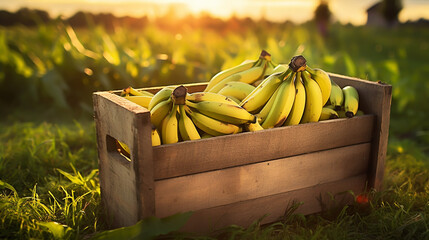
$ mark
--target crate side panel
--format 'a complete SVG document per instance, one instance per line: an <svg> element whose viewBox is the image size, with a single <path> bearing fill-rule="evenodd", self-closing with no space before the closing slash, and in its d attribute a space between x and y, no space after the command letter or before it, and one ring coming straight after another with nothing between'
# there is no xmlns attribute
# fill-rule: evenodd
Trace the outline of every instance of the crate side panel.
<svg viewBox="0 0 429 240"><path fill-rule="evenodd" d="M298 207L294 213L298 213L306 215L337 207L341 207L353 201L353 196L350 191L356 194L363 192L366 181L366 175L364 174L338 181L315 185L310 187L251 200L243 201L221 206L201 210L194 212L190 219L182 229L184 231L207 233L233 224L246 227L255 221L266 215L260 223L263 224L281 220L288 209L297 203L302 202L302 205ZM335 196L335 204L331 199L331 194Z"/></svg>
<svg viewBox="0 0 429 240"><path fill-rule="evenodd" d="M375 114L376 120L374 128L372 149L372 157L371 164L368 170L369 178L369 186L380 190L383 179L385 166L385 159L387 151L388 135L389 131L392 87L391 85L348 77L335 74L331 74L331 78L342 87L349 85L353 86L358 90L360 97L359 101L360 107L365 113Z"/></svg>
<svg viewBox="0 0 429 240"><path fill-rule="evenodd" d="M371 141L374 121L374 116L368 115L349 119L339 119L279 128L270 129L262 131L243 133L232 135L192 141L183 142L171 145L162 145L154 148L154 173L155 179L161 179L207 171L229 167L242 165L301 154L334 148Z"/></svg>
<svg viewBox="0 0 429 240"><path fill-rule="evenodd" d="M269 161L191 175L163 180L155 181L155 203L157 216L164 217L178 212L193 211L228 204L239 201L243 201L300 189L323 183L335 181L357 175L366 173L371 147L369 143L355 145L322 151Z"/></svg>

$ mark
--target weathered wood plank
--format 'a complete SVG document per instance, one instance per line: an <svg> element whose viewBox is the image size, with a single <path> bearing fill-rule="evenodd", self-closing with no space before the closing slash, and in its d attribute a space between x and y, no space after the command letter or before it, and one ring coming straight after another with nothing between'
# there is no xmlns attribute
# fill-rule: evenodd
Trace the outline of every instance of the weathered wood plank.
<svg viewBox="0 0 429 240"><path fill-rule="evenodd" d="M150 113L144 108L125 99L114 94L103 92L93 94L93 96L99 158L100 182L103 202L108 210L112 223L112 227L133 225L140 217L154 215L153 168L151 168L152 160L152 150L150 136ZM129 146L131 151L131 162L127 160L117 152L115 144L115 139L123 142Z"/></svg>
<svg viewBox="0 0 429 240"><path fill-rule="evenodd" d="M349 77L336 74L330 74L333 80L342 87L346 85L352 85L358 90L360 97L360 107L364 112L373 114L376 116L376 120L374 128L374 136L372 144L372 159L371 164L368 170L369 180L369 186L374 188L380 190L383 179L385 166L385 159L387 150L390 116L392 89L391 85L354 78Z"/></svg>
<svg viewBox="0 0 429 240"><path fill-rule="evenodd" d="M154 147L154 173L155 179L161 179L235 166L264 161L268 160L339 147L371 141L374 121L374 116L369 115L348 119L336 119L317 123L313 123L270 129L262 131L242 133L233 135L183 142L171 145L163 145Z"/></svg>
<svg viewBox="0 0 429 240"><path fill-rule="evenodd" d="M157 181L155 183L155 199L156 215L162 217L184 211L197 210L228 204L235 202L267 196L308 187L315 185L340 180L367 172L371 144L367 143L355 145L322 151L264 162L180 177Z"/></svg>
<svg viewBox="0 0 429 240"><path fill-rule="evenodd" d="M245 227L249 226L251 223L267 214L267 216L260 221L263 224L281 220L287 210L292 204L302 202L303 204L293 213L298 213L307 215L325 210L323 205L327 205L331 207L337 206L330 200L330 194L335 195L335 203L339 206L349 203L353 200L353 196L347 191L351 191L356 195L364 191L366 179L366 175L364 174L338 181L315 185L310 187L282 193L249 200L236 202L229 204L195 211L187 223L181 230L193 232L208 233L233 224Z"/></svg>
<svg viewBox="0 0 429 240"><path fill-rule="evenodd" d="M293 213L308 214L316 213L326 209L321 205L331 205L333 207L330 194L335 195L335 201L339 206L347 204L353 200L353 196L350 191L356 195L364 191L366 179L366 175L364 174L338 181L320 184L306 188L296 190L250 200L232 203L230 204L194 211L190 219L181 230L193 232L208 233L233 224L245 227L249 226L251 223L267 214L265 218L262 219L261 224L269 223L280 220L284 215L287 209L295 203L302 202L302 205Z"/></svg>

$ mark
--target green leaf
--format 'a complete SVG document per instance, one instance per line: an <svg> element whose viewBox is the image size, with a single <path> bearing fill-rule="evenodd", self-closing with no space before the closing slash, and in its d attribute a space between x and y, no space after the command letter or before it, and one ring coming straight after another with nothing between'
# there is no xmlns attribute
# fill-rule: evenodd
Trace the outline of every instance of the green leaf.
<svg viewBox="0 0 429 240"><path fill-rule="evenodd" d="M7 189L11 190L14 194L16 196L18 196L18 194L14 187L11 185L1 180L0 181L0 189Z"/></svg>
<svg viewBox="0 0 429 240"><path fill-rule="evenodd" d="M141 239L146 240L153 239L158 236L179 230L187 221L192 214L192 212L188 212L184 213L181 213L160 219L155 217L149 217L144 219L140 221L136 224L132 226L120 228L108 231L102 232L98 234L91 239L96 240L104 240Z"/></svg>
<svg viewBox="0 0 429 240"><path fill-rule="evenodd" d="M54 237L54 239L65 239L67 234L67 233L72 231L72 229L66 225L63 225L56 222L38 222L37 224L40 226L47 228L53 235Z"/></svg>

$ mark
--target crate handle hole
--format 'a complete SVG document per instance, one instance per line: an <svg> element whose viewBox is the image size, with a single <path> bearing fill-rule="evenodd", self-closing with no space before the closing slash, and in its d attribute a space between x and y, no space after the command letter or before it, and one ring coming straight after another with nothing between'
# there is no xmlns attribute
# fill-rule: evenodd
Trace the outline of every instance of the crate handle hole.
<svg viewBox="0 0 429 240"><path fill-rule="evenodd" d="M121 142L118 140L109 135L106 135L106 144L107 152L115 158L119 158L126 162L131 162L130 149L125 143Z"/></svg>

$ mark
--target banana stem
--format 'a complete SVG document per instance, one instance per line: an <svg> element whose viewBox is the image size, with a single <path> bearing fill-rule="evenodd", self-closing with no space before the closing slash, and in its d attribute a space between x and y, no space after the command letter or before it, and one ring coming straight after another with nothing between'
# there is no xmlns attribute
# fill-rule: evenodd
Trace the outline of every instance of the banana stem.
<svg viewBox="0 0 429 240"><path fill-rule="evenodd" d="M182 85L175 88L172 93L172 99L174 104L179 105L184 105L185 103L186 98L187 94L187 88Z"/></svg>
<svg viewBox="0 0 429 240"><path fill-rule="evenodd" d="M264 59L268 61L271 61L271 53L270 55L267 51L263 50L262 50L260 54L260 58Z"/></svg>
<svg viewBox="0 0 429 240"><path fill-rule="evenodd" d="M294 72L301 71L305 70L306 66L306 59L301 55L297 56L294 56L291 60L289 64L289 66Z"/></svg>

